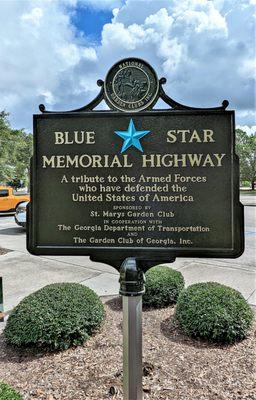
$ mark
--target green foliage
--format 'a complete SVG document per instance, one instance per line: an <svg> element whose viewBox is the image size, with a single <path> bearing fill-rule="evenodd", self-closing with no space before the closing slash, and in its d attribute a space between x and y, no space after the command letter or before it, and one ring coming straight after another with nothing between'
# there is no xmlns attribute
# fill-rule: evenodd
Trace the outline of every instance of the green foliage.
<svg viewBox="0 0 256 400"><path fill-rule="evenodd" d="M80 284L74 283L57 283L48 285L23 299L14 309L9 318L4 332L8 343L22 347L35 346L50 349L66 349L72 346L80 345L101 326L105 316L104 307L100 299L94 291Z"/></svg>
<svg viewBox="0 0 256 400"><path fill-rule="evenodd" d="M251 186L251 182L246 180L243 181L242 179L241 184L243 187L250 187Z"/></svg>
<svg viewBox="0 0 256 400"><path fill-rule="evenodd" d="M216 342L225 343L231 343L245 338L252 324L253 318L253 312L241 293L227 286L214 282L194 284L183 290L179 296L176 308L176 317L179 322L181 327L186 334L192 337L205 339Z"/></svg>
<svg viewBox="0 0 256 400"><path fill-rule="evenodd" d="M17 179L22 180L27 183L28 179L28 175L29 161L32 154L32 144L33 140L31 134L27 134L23 129L16 130L11 128L8 119L8 113L2 111L0 114L0 183L5 184L10 181Z"/></svg>
<svg viewBox="0 0 256 400"><path fill-rule="evenodd" d="M236 129L236 153L238 154L240 161L240 179L243 180L250 181L251 187L253 191L255 187L254 183L256 180L256 134L248 135L240 129Z"/></svg>
<svg viewBox="0 0 256 400"><path fill-rule="evenodd" d="M155 266L146 272L145 276L146 278L146 290L143 296L143 304L152 307L162 307L170 305L176 303L178 296L180 292L184 286L184 279L181 273L170 268L166 266Z"/></svg>
<svg viewBox="0 0 256 400"><path fill-rule="evenodd" d="M23 399L21 395L17 392L10 386L7 384L3 382L0 382L0 399L3 400L21 400Z"/></svg>

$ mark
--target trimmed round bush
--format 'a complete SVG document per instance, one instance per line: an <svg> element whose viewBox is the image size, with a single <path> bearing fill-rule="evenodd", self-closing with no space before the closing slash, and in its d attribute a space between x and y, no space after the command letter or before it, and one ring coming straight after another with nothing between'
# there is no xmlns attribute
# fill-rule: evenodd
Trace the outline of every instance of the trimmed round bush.
<svg viewBox="0 0 256 400"><path fill-rule="evenodd" d="M253 318L253 312L241 293L230 287L214 282L194 284L183 290L179 296L176 308L176 318L179 322L182 329L186 334L192 337L204 339L215 342L224 343L231 343L245 338L252 324Z"/></svg>
<svg viewBox="0 0 256 400"><path fill-rule="evenodd" d="M75 283L57 283L48 285L24 298L14 309L7 322L4 332L8 343L14 345L21 347L35 346L42 347L52 350L59 350L66 349L72 346L80 345L100 327L105 316L104 306L96 293L88 287Z"/></svg>
<svg viewBox="0 0 256 400"><path fill-rule="evenodd" d="M180 272L166 266L159 265L152 268L147 271L145 275L146 279L146 288L145 293L143 296L143 304L147 306L156 308L163 307L176 303L179 293L183 289L184 285L184 278Z"/></svg>
<svg viewBox="0 0 256 400"><path fill-rule="evenodd" d="M10 386L7 384L3 382L0 382L0 399L3 400L21 400L23 399L21 395L17 392Z"/></svg>

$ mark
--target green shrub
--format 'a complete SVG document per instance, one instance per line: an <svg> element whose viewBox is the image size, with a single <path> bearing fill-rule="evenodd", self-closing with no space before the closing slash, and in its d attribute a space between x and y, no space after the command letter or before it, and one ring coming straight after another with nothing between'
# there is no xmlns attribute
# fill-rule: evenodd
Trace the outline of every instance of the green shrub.
<svg viewBox="0 0 256 400"><path fill-rule="evenodd" d="M12 387L5 383L1 382L0 383L0 399L3 400L21 400L23 399L21 395L12 388Z"/></svg>
<svg viewBox="0 0 256 400"><path fill-rule="evenodd" d="M72 346L80 345L95 331L100 327L105 315L104 307L100 299L94 291L80 284L74 283L58 283L49 285L26 297L15 307L9 318L4 332L8 343L14 345L24 347L31 346L44 347L48 349L66 349Z"/></svg>
<svg viewBox="0 0 256 400"><path fill-rule="evenodd" d="M146 290L143 296L143 304L150 307L164 307L176 303L178 296L180 292L184 286L184 279L181 273L170 268L166 266L160 266L160 265L152 268L147 271L145 275L146 279Z"/></svg>
<svg viewBox="0 0 256 400"><path fill-rule="evenodd" d="M186 334L192 337L205 339L216 342L225 343L231 343L245 338L251 325L253 320L253 313L250 307L242 295L237 291L227 286L214 282L194 284L183 290L179 297L176 308L176 317L179 322L181 327Z"/></svg>

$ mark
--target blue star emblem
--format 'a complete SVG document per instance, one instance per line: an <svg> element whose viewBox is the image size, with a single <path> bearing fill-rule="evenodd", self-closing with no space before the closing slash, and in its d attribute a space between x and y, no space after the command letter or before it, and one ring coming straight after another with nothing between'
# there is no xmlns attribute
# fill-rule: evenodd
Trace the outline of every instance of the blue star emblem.
<svg viewBox="0 0 256 400"><path fill-rule="evenodd" d="M149 130L141 131L136 131L134 124L132 119L130 119L129 126L127 131L115 131L115 133L123 139L124 139L124 142L122 147L121 152L122 153L128 149L129 147L133 146L135 147L142 152L143 152L142 145L141 147L140 139L146 135L151 132Z"/></svg>

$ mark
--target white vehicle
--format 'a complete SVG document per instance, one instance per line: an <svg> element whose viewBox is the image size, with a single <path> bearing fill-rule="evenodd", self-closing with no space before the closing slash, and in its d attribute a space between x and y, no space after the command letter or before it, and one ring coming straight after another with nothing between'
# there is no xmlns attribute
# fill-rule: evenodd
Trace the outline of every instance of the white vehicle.
<svg viewBox="0 0 256 400"><path fill-rule="evenodd" d="M15 218L15 221L18 225L24 227L22 228L26 228L26 209L28 203L29 203L28 201L20 203L18 206L17 206L14 218Z"/></svg>

